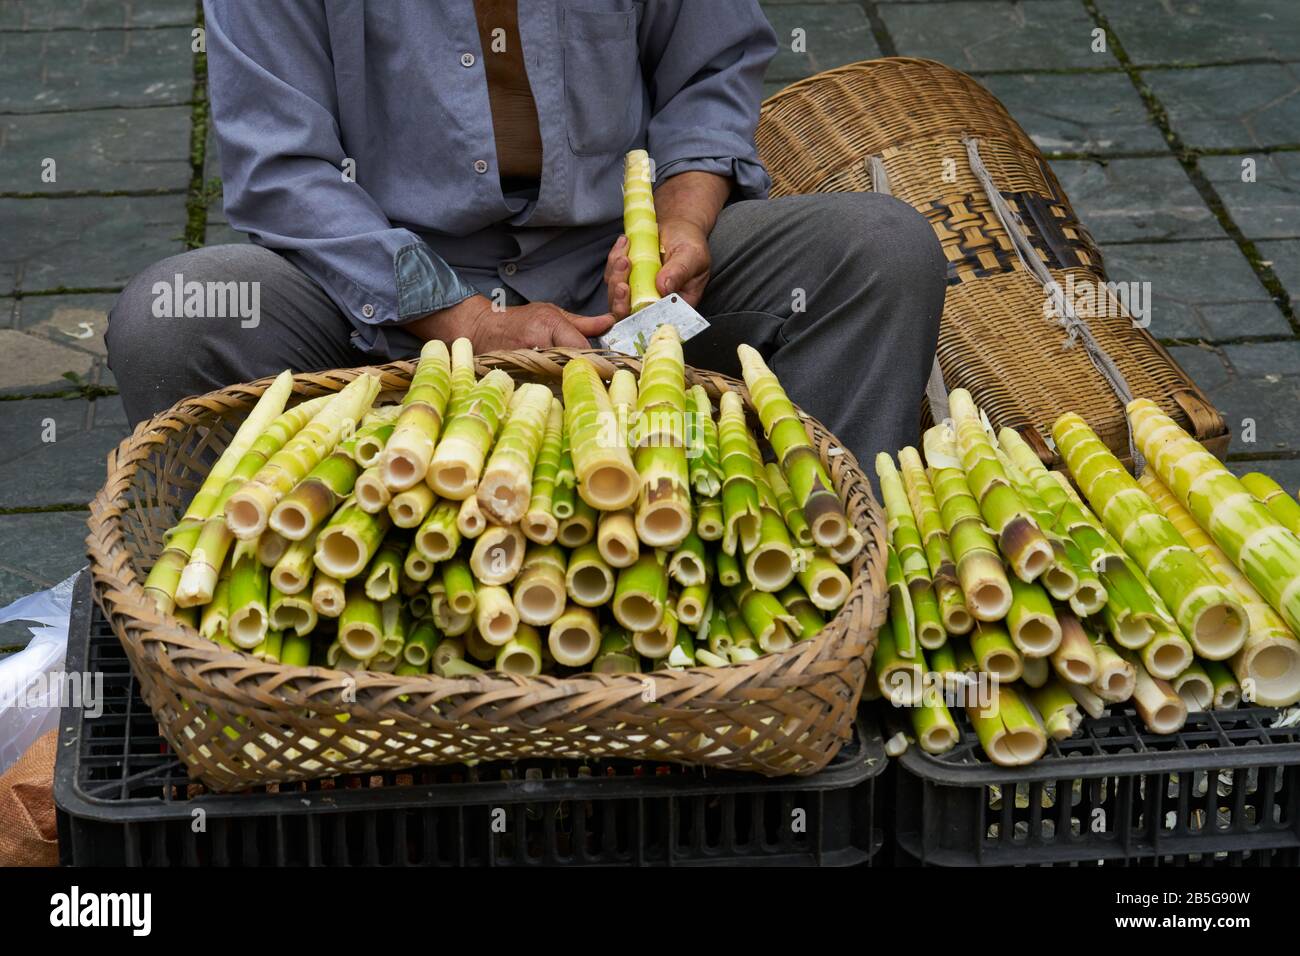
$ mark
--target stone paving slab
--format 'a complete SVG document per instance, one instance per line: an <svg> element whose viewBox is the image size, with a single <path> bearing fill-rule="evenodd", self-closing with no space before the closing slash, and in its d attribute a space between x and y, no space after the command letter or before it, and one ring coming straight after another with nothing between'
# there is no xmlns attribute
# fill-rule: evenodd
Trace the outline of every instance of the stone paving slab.
<svg viewBox="0 0 1300 956"><path fill-rule="evenodd" d="M1194 69L1145 71L1144 78L1166 109L1172 127L1187 146L1206 149L1241 149L1300 143L1300 64L1251 64Z"/></svg>
<svg viewBox="0 0 1300 956"><path fill-rule="evenodd" d="M1170 348L1171 354L1205 392L1224 416L1233 435L1229 453L1264 455L1280 452L1300 452L1300 340L1275 343L1230 345L1214 347L1182 346ZM1255 422L1255 439L1254 443L1241 441L1247 418Z"/></svg>
<svg viewBox="0 0 1300 956"><path fill-rule="evenodd" d="M765 78L767 83L782 85L844 64L881 56L864 10L858 5L819 3L775 6L764 10L776 33L779 50L769 67ZM796 30L803 30L804 52L795 52Z"/></svg>
<svg viewBox="0 0 1300 956"><path fill-rule="evenodd" d="M1238 461L1228 461L1228 468L1238 476L1251 472L1260 472L1271 477L1294 496L1300 491L1300 459L1266 459L1264 460Z"/></svg>
<svg viewBox="0 0 1300 956"><path fill-rule="evenodd" d="M1171 157L1156 159L1117 159L1105 161L1077 160L1055 160L1051 164L1080 219L1100 243L1205 238L1224 238L1225 234L1177 161Z"/></svg>
<svg viewBox="0 0 1300 956"><path fill-rule="evenodd" d="M980 82L1002 101L1012 115L1045 153L1114 153L1166 150L1164 136L1150 119L1143 102L1127 76L1121 73L993 75L980 78Z"/></svg>
<svg viewBox="0 0 1300 956"><path fill-rule="evenodd" d="M0 30L33 30L66 29L88 30L104 28L187 26L195 21L195 9L192 0L52 0L0 0Z"/></svg>
<svg viewBox="0 0 1300 956"><path fill-rule="evenodd" d="M0 293L20 289L27 292L64 288L98 288L121 287L143 266L182 250L185 219L185 195L126 197L88 197L73 199L0 199L0 221L6 224L0 232Z"/></svg>
<svg viewBox="0 0 1300 956"><path fill-rule="evenodd" d="M1300 237L1300 153L1274 153L1247 157L1233 156L1203 157L1198 161L1200 168L1215 188L1236 224L1249 239L1263 239ZM1246 158L1255 160L1254 182L1243 182L1243 162Z"/></svg>
<svg viewBox="0 0 1300 956"><path fill-rule="evenodd" d="M0 353L4 358L0 365L0 395L29 394L40 394L64 391L72 386L65 377L65 373L72 373L87 381L96 363L96 357L84 350L63 345L41 336L31 335L15 330L0 330ZM14 403L0 401L0 417L6 412L3 407Z"/></svg>
<svg viewBox="0 0 1300 956"><path fill-rule="evenodd" d="M1251 58L1289 60L1300 59L1300 45L1295 40L1300 34L1300 5L1293 0L1097 0L1097 7L1117 33L1128 56L1137 64L1166 63L1201 64L1231 62Z"/></svg>
<svg viewBox="0 0 1300 956"><path fill-rule="evenodd" d="M120 403L106 408L103 421L96 423L94 403L81 400L35 399L0 402L0 446L7 450L0 464L0 510L58 504L85 504L101 488L105 480L105 457L128 433L120 411ZM46 442L52 424L54 441Z"/></svg>
<svg viewBox="0 0 1300 956"><path fill-rule="evenodd" d="M193 84L191 42L189 29L58 31L42 33L0 33L0 111L29 113L114 106L153 106L189 103Z"/></svg>
<svg viewBox="0 0 1300 956"><path fill-rule="evenodd" d="M162 107L0 117L0 191L14 193L53 193L86 191L185 190L191 175L189 153L190 110L186 107ZM52 158L55 182L48 182L44 172Z"/></svg>
<svg viewBox="0 0 1300 956"><path fill-rule="evenodd" d="M82 350L101 358L106 355L103 336L107 326L108 313L116 299L116 294L97 294L37 296L18 299L13 326L28 333L73 349Z"/></svg>
<svg viewBox="0 0 1300 956"><path fill-rule="evenodd" d="M1160 339L1203 339L1211 341L1258 335L1291 335L1290 327L1234 241L1220 240L1169 243L1111 245L1103 249L1108 278L1117 282L1150 282L1150 333Z"/></svg>
<svg viewBox="0 0 1300 956"><path fill-rule="evenodd" d="M1262 242L1255 246L1262 258L1268 262L1290 296L1293 305L1300 310L1300 239L1278 241Z"/></svg>
<svg viewBox="0 0 1300 956"><path fill-rule="evenodd" d="M1096 25L1078 0L1036 0L1028 3L958 0L941 4L879 3L878 10L901 55L933 58L964 71L1020 71L1034 69L1116 67L1118 63L1110 52L1092 53L1092 33Z"/></svg>
<svg viewBox="0 0 1300 956"><path fill-rule="evenodd" d="M0 516L0 605L4 605L23 595L52 586L87 564L84 542L87 532L88 513L83 510L51 513L8 515ZM18 630L23 642L27 638L26 629L5 625L0 638L1 644Z"/></svg>

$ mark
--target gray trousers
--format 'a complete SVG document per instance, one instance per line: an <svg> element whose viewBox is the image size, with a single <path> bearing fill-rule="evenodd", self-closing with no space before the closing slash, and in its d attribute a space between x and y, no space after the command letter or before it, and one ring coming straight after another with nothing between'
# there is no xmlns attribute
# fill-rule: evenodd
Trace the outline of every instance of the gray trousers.
<svg viewBox="0 0 1300 956"><path fill-rule="evenodd" d="M763 353L795 402L824 423L855 454L874 483L873 456L917 442L921 398L935 352L945 289L945 263L941 248L927 220L902 201L876 193L844 193L736 203L723 210L710 240L714 271L700 308L712 327L686 344L686 361L692 365L739 376L736 344L748 342ZM352 343L352 325L323 290L278 253L250 244L200 248L154 264L132 280L111 311L106 337L109 360L132 425L185 397L289 370L313 371L379 363L404 356L366 354ZM156 318L154 284L171 284L178 273L188 282L260 282L260 322L253 328L242 327L239 319ZM582 310L596 314L605 307L602 301Z"/></svg>

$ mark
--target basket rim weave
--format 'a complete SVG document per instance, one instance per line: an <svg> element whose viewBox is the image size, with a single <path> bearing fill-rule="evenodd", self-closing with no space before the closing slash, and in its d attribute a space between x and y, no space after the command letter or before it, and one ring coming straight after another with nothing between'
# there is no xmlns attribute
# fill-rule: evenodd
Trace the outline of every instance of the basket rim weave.
<svg viewBox="0 0 1300 956"><path fill-rule="evenodd" d="M831 473L842 499L851 479L860 478L855 511L846 500L846 512L867 541L851 566L849 599L816 637L751 662L717 668L701 667L640 673L519 676L495 672L448 679L431 673L408 677L373 671L343 671L315 665L293 666L257 660L245 652L222 648L170 615L161 614L143 589L144 578L128 548L123 516L130 506L125 498L139 465L163 448L179 422L192 423L241 407L246 410L273 380L273 376L189 397L137 426L109 456L107 482L91 502L87 545L96 599L138 669L143 662L161 671L166 681L184 688L185 699L240 705L243 685L208 681L204 675L237 668L241 676L261 677L258 693L247 703L284 711L286 717L302 703L294 699L295 689L317 682L353 682L354 700L339 700L333 711L317 696L311 705L321 713L351 714L351 719L429 721L428 704L455 696L465 706L440 715L453 723L479 706L529 691L517 709L565 701L565 716L579 716L586 699L640 696L652 676L660 699L670 694L679 702L718 686L757 682L793 668L817 677L832 673L857 655L868 665L886 610L884 576L885 517L851 451L843 447ZM562 364L579 355L607 367L640 370L638 359L600 350L549 349L477 354L476 374L500 367L525 380L541 360ZM381 376L384 398L399 396L417 363L410 361L294 375L293 400L333 391L364 372ZM861 654L841 657L834 652L851 640L839 614L857 600L867 609ZM704 384L715 400L720 386L739 392L751 416L754 410L742 381L686 366L687 384ZM831 435L821 423L801 411L812 434ZM830 760L838 746L813 767L792 772L810 773ZM861 681L853 696L854 710L861 693Z"/></svg>

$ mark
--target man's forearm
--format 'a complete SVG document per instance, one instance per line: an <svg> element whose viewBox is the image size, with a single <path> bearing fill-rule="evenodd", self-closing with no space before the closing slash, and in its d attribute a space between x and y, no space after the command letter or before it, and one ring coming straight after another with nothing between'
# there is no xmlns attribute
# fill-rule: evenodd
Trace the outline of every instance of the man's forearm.
<svg viewBox="0 0 1300 956"><path fill-rule="evenodd" d="M707 235L711 233L718 217L730 194L733 184L731 179L710 173L698 171L689 171L670 178L655 189L655 203L657 216L661 222L681 220L693 223Z"/></svg>

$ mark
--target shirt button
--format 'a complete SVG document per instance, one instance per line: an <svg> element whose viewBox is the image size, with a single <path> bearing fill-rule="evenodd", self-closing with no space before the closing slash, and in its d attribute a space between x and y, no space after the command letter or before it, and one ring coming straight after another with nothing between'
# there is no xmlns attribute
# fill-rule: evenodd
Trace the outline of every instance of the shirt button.
<svg viewBox="0 0 1300 956"><path fill-rule="evenodd" d="M472 53L466 52L461 55L460 61L462 66L466 68L470 68L474 66L476 62L476 58Z"/></svg>
<svg viewBox="0 0 1300 956"><path fill-rule="evenodd" d="M371 304L368 303L363 305L362 310L362 315L366 318L372 318L375 313L375 307Z"/></svg>
<svg viewBox="0 0 1300 956"><path fill-rule="evenodd" d="M480 159L475 162L473 167L476 172L480 174L484 174L488 171L489 165L485 160Z"/></svg>
<svg viewBox="0 0 1300 956"><path fill-rule="evenodd" d="M504 265L503 272L508 276L514 276L518 270L518 265L512 262Z"/></svg>

